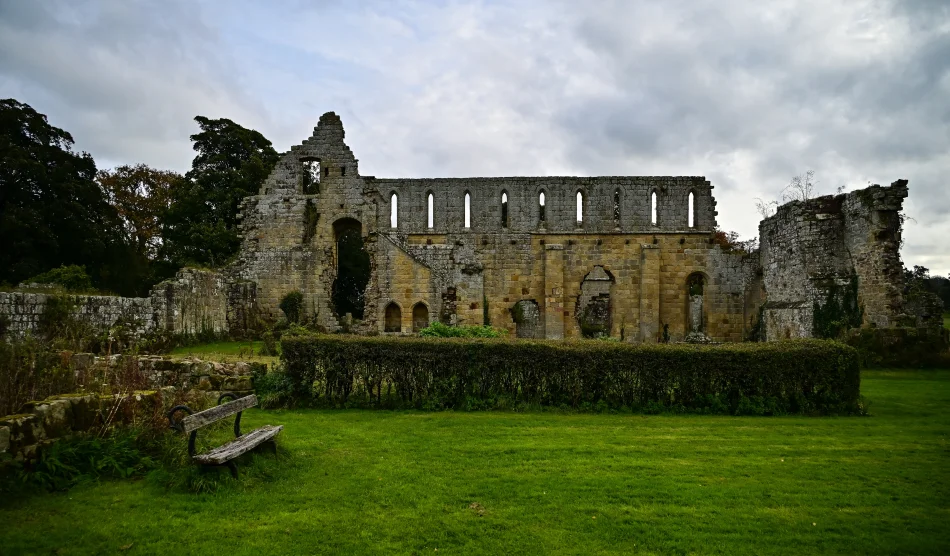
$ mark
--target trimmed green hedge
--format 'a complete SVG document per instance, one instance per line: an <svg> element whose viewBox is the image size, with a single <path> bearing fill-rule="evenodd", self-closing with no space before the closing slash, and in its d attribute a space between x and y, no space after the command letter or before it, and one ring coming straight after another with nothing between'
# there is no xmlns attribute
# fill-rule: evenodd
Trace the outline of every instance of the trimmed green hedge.
<svg viewBox="0 0 950 556"><path fill-rule="evenodd" d="M810 340L706 346L657 344L634 344L588 341L537 341L494 339L451 339L372 337L315 334L283 338L281 356L298 400L330 407L360 407L444 409L478 409L550 406L585 410L682 411L754 414L859 412L860 377L857 352L851 347L832 341Z"/></svg>

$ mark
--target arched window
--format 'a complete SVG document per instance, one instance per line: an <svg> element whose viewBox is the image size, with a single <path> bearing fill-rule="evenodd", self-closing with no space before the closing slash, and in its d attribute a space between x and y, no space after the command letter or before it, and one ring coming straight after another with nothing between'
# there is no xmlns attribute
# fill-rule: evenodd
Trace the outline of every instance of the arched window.
<svg viewBox="0 0 950 556"><path fill-rule="evenodd" d="M434 198L433 193L429 192L427 195L427 228L434 228Z"/></svg>
<svg viewBox="0 0 950 556"><path fill-rule="evenodd" d="M578 224L583 223L583 204L584 200L582 191L578 191L576 195L576 220Z"/></svg>
<svg viewBox="0 0 950 556"><path fill-rule="evenodd" d="M651 224L656 225L658 221L657 216L657 195L655 190L651 194Z"/></svg>
<svg viewBox="0 0 950 556"><path fill-rule="evenodd" d="M501 216L502 226L507 229L509 222L508 199L507 192L503 191L501 197Z"/></svg>
<svg viewBox="0 0 950 556"><path fill-rule="evenodd" d="M471 228L471 197L469 192L466 192L464 198L464 227L467 229Z"/></svg>
<svg viewBox="0 0 950 556"><path fill-rule="evenodd" d="M302 160L303 167L302 178L302 194L319 194L320 190L320 181L321 177L320 166L320 160L313 158L307 158Z"/></svg>
<svg viewBox="0 0 950 556"><path fill-rule="evenodd" d="M385 313L385 317L384 332L394 332L396 333L401 332L401 309L395 302L391 302L386 306Z"/></svg>
<svg viewBox="0 0 950 556"><path fill-rule="evenodd" d="M691 191L688 196L688 227L692 229L695 225L695 214L694 193Z"/></svg>
<svg viewBox="0 0 950 556"><path fill-rule="evenodd" d="M391 205L390 226L394 229L398 227L398 202L397 195L394 191L391 195Z"/></svg>
<svg viewBox="0 0 950 556"><path fill-rule="evenodd" d="M621 216L621 192L619 188L614 191L614 196L613 218L616 227L620 228Z"/></svg>
<svg viewBox="0 0 950 556"><path fill-rule="evenodd" d="M539 222L545 222L545 194L543 190L539 194Z"/></svg>
<svg viewBox="0 0 950 556"><path fill-rule="evenodd" d="M423 302L419 302L414 305L412 313L413 325L413 332L417 332L429 326L429 311L427 306Z"/></svg>

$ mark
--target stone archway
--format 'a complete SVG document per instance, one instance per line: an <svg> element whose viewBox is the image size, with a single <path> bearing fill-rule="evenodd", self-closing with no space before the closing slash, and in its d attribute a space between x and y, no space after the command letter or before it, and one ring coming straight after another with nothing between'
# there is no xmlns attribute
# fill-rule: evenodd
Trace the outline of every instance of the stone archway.
<svg viewBox="0 0 950 556"><path fill-rule="evenodd" d="M395 333L401 332L401 309L398 304L394 302L390 302L386 307L384 315L384 332Z"/></svg>
<svg viewBox="0 0 950 556"><path fill-rule="evenodd" d="M532 299L518 301L511 309L512 318L516 325L516 337L521 338L543 338L544 334L538 302Z"/></svg>
<svg viewBox="0 0 950 556"><path fill-rule="evenodd" d="M614 281L613 275L602 266L595 266L591 272L587 274L581 284L581 290L576 307L576 314L582 337L592 338L609 336L612 328L612 321L611 292Z"/></svg>
<svg viewBox="0 0 950 556"><path fill-rule="evenodd" d="M332 285L332 304L337 317L342 319L348 313L355 319L364 319L365 292L370 276L371 268L369 256L364 246L361 222L352 218L344 218L335 222L333 226L336 240L337 275Z"/></svg>
<svg viewBox="0 0 950 556"><path fill-rule="evenodd" d="M413 307L412 313L413 331L415 333L429 326L429 310L426 304L422 302L418 302Z"/></svg>

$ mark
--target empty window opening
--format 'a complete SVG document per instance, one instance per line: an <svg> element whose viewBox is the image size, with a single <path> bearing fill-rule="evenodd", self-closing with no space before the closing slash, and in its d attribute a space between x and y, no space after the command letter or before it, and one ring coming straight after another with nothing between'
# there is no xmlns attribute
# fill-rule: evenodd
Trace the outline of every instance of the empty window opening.
<svg viewBox="0 0 950 556"><path fill-rule="evenodd" d="M466 229L471 228L471 198L470 193L466 192L464 199L464 226Z"/></svg>
<svg viewBox="0 0 950 556"><path fill-rule="evenodd" d="M692 229L695 225L695 216L694 193L690 192L688 196L688 227Z"/></svg>
<svg viewBox="0 0 950 556"><path fill-rule="evenodd" d="M423 302L419 302L414 305L412 312L413 326L413 332L417 332L429 326L429 311L427 306Z"/></svg>
<svg viewBox="0 0 950 556"><path fill-rule="evenodd" d="M651 223L656 226L657 223L657 195L655 191L651 193Z"/></svg>
<svg viewBox="0 0 950 556"><path fill-rule="evenodd" d="M324 176L329 176L329 166L325 166L327 167L324 167Z"/></svg>
<svg viewBox="0 0 950 556"><path fill-rule="evenodd" d="M509 223L508 197L506 192L502 192L501 201L501 220L503 228L507 228Z"/></svg>
<svg viewBox="0 0 950 556"><path fill-rule="evenodd" d="M394 302L390 302L385 309L385 320L384 331L396 333L401 332L401 308Z"/></svg>
<svg viewBox="0 0 950 556"><path fill-rule="evenodd" d="M434 197L431 192L427 194L427 228L434 228Z"/></svg>
<svg viewBox="0 0 950 556"><path fill-rule="evenodd" d="M398 201L396 193L391 193L391 206L390 224L393 229L398 228Z"/></svg>
<svg viewBox="0 0 950 556"><path fill-rule="evenodd" d="M545 194L543 190L539 194L539 222L545 222Z"/></svg>
<svg viewBox="0 0 950 556"><path fill-rule="evenodd" d="M620 226L621 216L621 193L619 188L614 191L614 198L613 217L615 225L618 227Z"/></svg>
<svg viewBox="0 0 950 556"><path fill-rule="evenodd" d="M583 223L583 195L581 191L578 191L576 195L576 219L577 223Z"/></svg>
<svg viewBox="0 0 950 556"><path fill-rule="evenodd" d="M303 164L302 181L302 190L303 194L315 194L319 193L320 177L320 161L317 159L304 159L302 163Z"/></svg>
<svg viewBox="0 0 950 556"><path fill-rule="evenodd" d="M334 230L336 238L336 248L337 275L332 285L332 301L336 315L341 319L350 313L354 319L364 319L365 291L370 275L370 259L363 242L361 223L355 219L345 218L334 223Z"/></svg>
<svg viewBox="0 0 950 556"><path fill-rule="evenodd" d="M345 166L341 166L341 176L345 176L346 174L346 166L344 165Z"/></svg>

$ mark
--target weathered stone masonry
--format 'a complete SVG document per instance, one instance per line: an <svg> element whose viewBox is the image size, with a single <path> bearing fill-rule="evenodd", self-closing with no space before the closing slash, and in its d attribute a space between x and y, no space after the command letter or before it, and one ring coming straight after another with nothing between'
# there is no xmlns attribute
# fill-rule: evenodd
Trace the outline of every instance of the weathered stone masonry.
<svg viewBox="0 0 950 556"><path fill-rule="evenodd" d="M707 338L718 342L812 336L815 325L814 312L836 291L856 287L863 326L885 328L913 321L901 293L904 285L899 251L902 201L907 195L907 181L785 205L760 224L761 249L752 253L723 250L712 241L717 225L713 187L704 177L547 177L388 179L360 175L358 161L345 143L342 121L332 112L323 115L310 137L284 154L258 194L241 203L243 245L236 263L220 272L183 270L175 280L158 285L148 299L111 302L140 316L145 331L191 332L210 330L241 334L255 327L259 319L278 320L280 298L295 289L303 292L305 318L329 330L338 330L347 319L333 292L354 286L340 277L340 239L355 230L370 261L366 286L349 294L363 314L350 328L359 333L408 334L438 320L450 324L492 324L519 336L557 339L599 334L643 342ZM16 315L15 328L27 330L36 311L16 309L23 301L0 297L0 311Z"/></svg>

